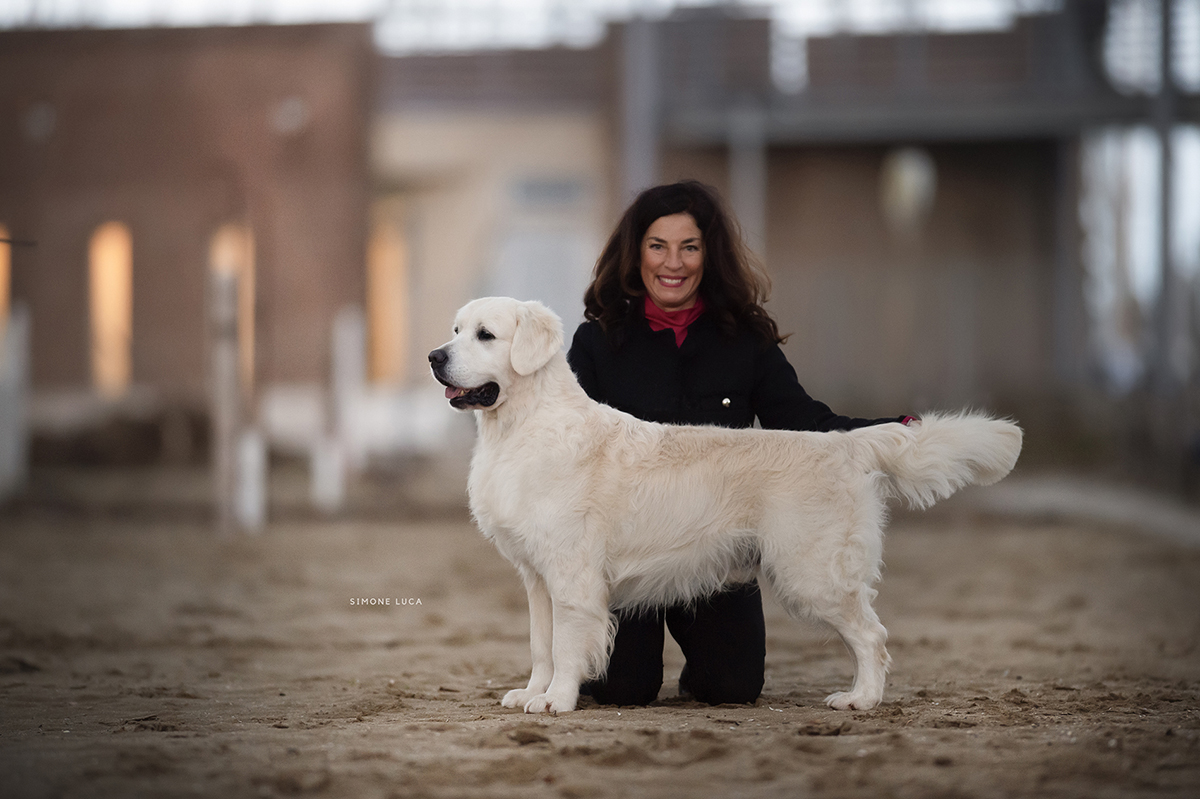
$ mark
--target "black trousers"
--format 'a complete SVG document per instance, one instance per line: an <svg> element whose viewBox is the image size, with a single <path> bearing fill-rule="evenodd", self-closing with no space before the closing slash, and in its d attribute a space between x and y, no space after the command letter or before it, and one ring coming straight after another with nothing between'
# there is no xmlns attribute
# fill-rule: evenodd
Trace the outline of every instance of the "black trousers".
<svg viewBox="0 0 1200 799"><path fill-rule="evenodd" d="M603 679L585 684L585 689L599 704L644 705L656 700L663 681L664 623L687 659L680 681L681 691L691 694L697 700L711 704L755 702L762 690L765 670L765 630L761 594L756 582L731 588L692 605L658 609L638 614L618 613L618 628L608 669Z"/></svg>

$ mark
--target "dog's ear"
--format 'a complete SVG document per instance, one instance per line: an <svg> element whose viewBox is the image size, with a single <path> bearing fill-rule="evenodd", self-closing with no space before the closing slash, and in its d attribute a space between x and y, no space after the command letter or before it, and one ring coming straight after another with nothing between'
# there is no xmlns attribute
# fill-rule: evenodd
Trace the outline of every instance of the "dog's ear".
<svg viewBox="0 0 1200 799"><path fill-rule="evenodd" d="M518 304L517 312L517 322L510 349L510 359L512 367L519 375L526 376L543 367L563 345L563 335L561 321L551 310L539 302L531 301Z"/></svg>

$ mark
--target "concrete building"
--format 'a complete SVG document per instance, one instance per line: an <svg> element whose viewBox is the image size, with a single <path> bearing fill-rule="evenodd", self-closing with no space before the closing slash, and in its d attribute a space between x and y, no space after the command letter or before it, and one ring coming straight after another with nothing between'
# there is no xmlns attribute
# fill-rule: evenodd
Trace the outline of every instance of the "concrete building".
<svg viewBox="0 0 1200 799"><path fill-rule="evenodd" d="M615 154L609 128L611 87L606 74L608 47L582 50L561 49L382 59L380 71L380 93L372 125L372 170L375 180L375 236L396 241L407 265L406 339L400 366L379 362L372 369L377 376L392 375L401 383L417 384L427 376L426 353L445 341L455 311L470 298L495 293L542 300L557 311L571 331L582 319L582 295L611 218L611 183ZM373 329L398 314L372 313Z"/></svg>
<svg viewBox="0 0 1200 799"><path fill-rule="evenodd" d="M786 92L772 80L770 23L739 11L720 8L681 11L661 22L638 20L611 28L603 43L590 49L386 58L374 151L375 174L391 173L396 198L453 190L510 204L518 193L465 187L489 170L443 165L441 179L431 177L443 141L488 142L488 146L458 146L496 174L523 161L518 145L505 141L503 119L516 115L559 139L560 148L538 144L527 152L578 153L578 175L599 189L600 202L588 202L592 228L602 238L636 190L656 182L694 176L723 191L775 284L771 309L792 339L785 349L810 392L851 413L876 414L973 404L1014 412L1046 427L1059 424L1079 395L1090 390L1079 220L1079 141L1094 126L1153 119L1154 99L1119 95L1104 77L1097 54L1106 23L1104 4L1075 2L1060 13L1021 18L1012 30L970 34L915 33L815 38L806 43L807 84L802 92ZM432 252L413 259L411 287L418 307L446 317L458 302L496 286L495 265L479 254L466 272ZM447 211L472 241L497 251L496 211ZM415 149L398 131L436 125L440 118L455 135L431 134ZM414 248L424 248L434 217L409 217L406 229ZM547 113L573 118L576 134L551 133ZM582 267L573 261L556 279L574 289ZM1195 117L1195 100L1182 98L1177 118ZM550 155L544 171L569 174ZM549 272L539 280L545 293L557 289ZM417 354L439 339L432 335L412 349ZM426 336L424 320L413 327L415 336Z"/></svg>
<svg viewBox="0 0 1200 799"><path fill-rule="evenodd" d="M170 407L202 412L207 408L209 317L205 298L211 270L229 269L239 273L241 360L247 409L251 414L258 388L275 383L328 381L330 327L337 308L361 302L368 223L368 127L375 59L366 25L281 27L0 32L0 221L13 236L37 242L14 252L11 295L28 306L32 319L32 414L35 425L72 425L114 410L135 414Z"/></svg>

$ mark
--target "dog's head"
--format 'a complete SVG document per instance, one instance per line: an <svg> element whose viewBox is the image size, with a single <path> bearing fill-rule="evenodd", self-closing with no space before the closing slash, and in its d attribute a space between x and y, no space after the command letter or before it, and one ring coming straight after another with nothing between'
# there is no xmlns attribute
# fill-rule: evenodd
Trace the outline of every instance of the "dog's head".
<svg viewBox="0 0 1200 799"><path fill-rule="evenodd" d="M461 410L494 408L504 402L514 381L538 371L561 349L563 342L562 321L539 301L523 302L508 298L482 298L468 303L455 315L454 338L428 355L433 376L446 387L446 396L452 406Z"/></svg>

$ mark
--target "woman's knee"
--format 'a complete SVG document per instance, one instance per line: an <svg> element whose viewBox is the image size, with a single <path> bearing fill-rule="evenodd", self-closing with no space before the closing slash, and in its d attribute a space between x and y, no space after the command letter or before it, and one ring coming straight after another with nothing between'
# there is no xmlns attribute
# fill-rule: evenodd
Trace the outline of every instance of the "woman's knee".
<svg viewBox="0 0 1200 799"><path fill-rule="evenodd" d="M700 700L712 705L723 704L752 704L756 702L761 693L763 681L728 680L714 683L706 693L706 697Z"/></svg>
<svg viewBox="0 0 1200 799"><path fill-rule="evenodd" d="M751 704L757 701L762 692L764 677L764 669L751 667L738 671L700 672L684 666L684 673L679 675L679 690L688 694L698 702L709 704Z"/></svg>
<svg viewBox="0 0 1200 799"><path fill-rule="evenodd" d="M618 614L618 627L605 676L586 684L587 691L598 703L608 705L646 705L655 700L662 686L664 630L661 612Z"/></svg>
<svg viewBox="0 0 1200 799"><path fill-rule="evenodd" d="M655 701L661 688L662 681L660 676L657 682L651 679L637 681L627 679L613 682L603 681L594 682L589 685L591 697L600 705L611 705L643 706Z"/></svg>

